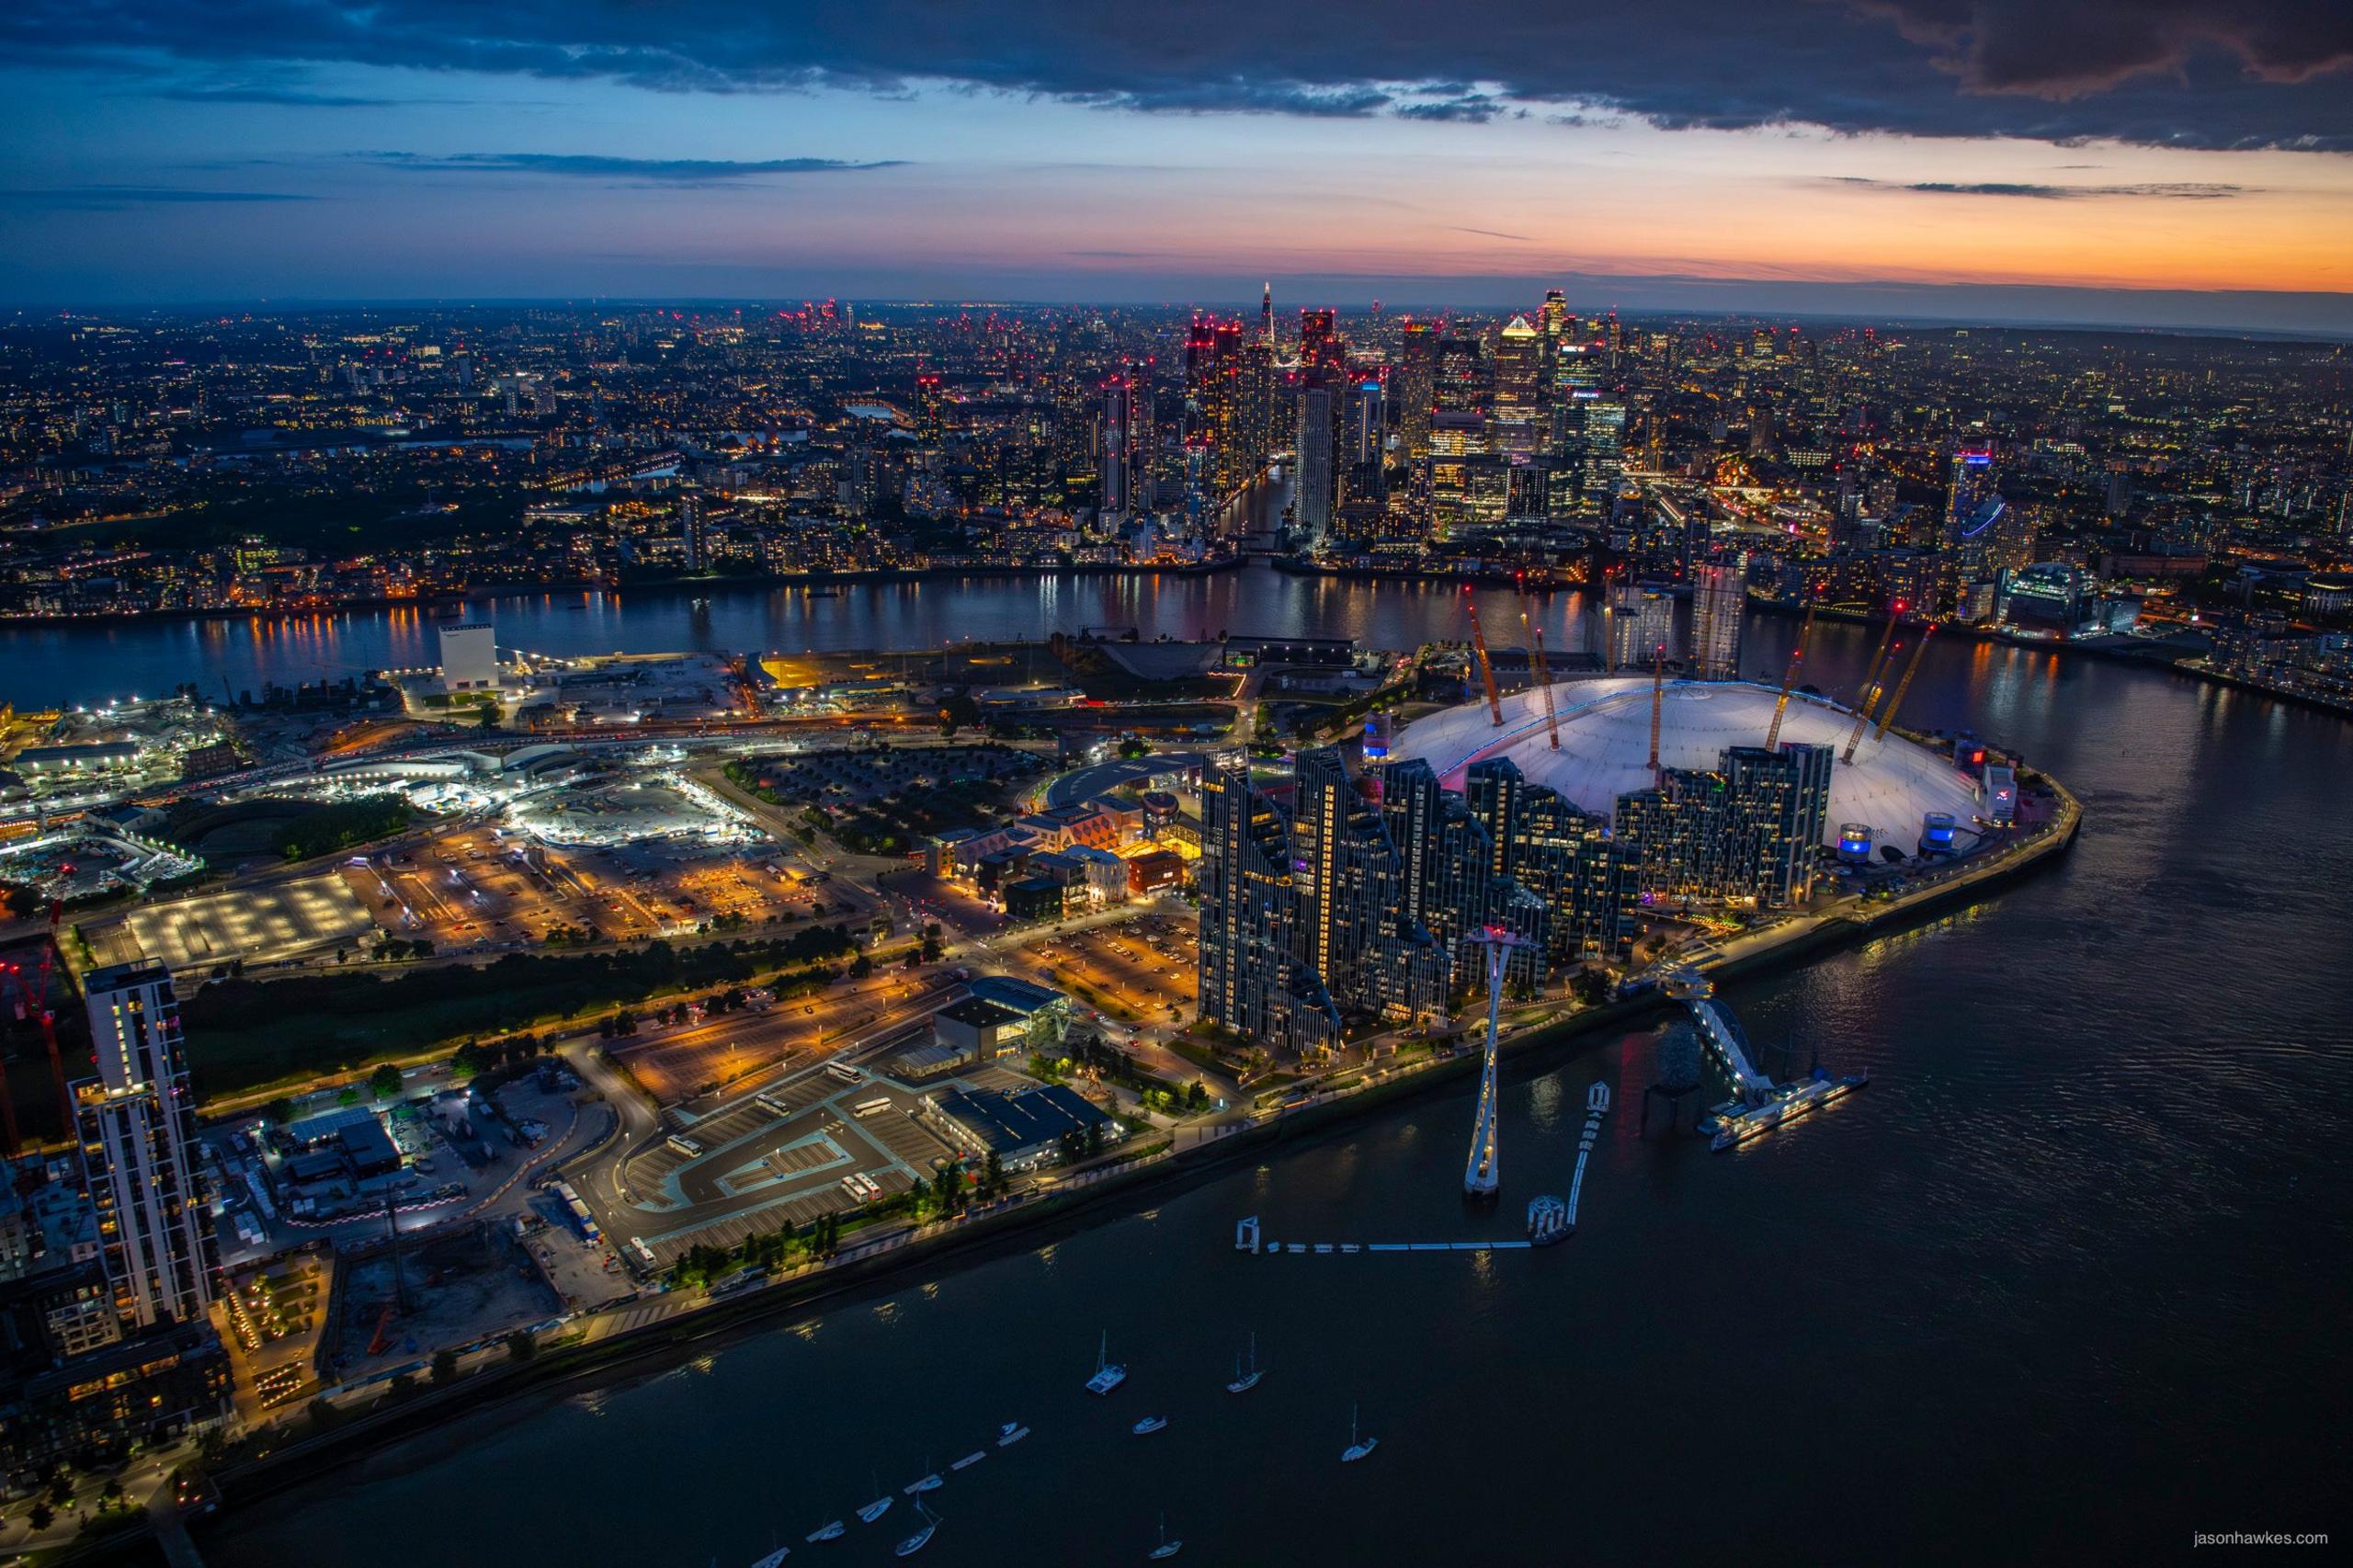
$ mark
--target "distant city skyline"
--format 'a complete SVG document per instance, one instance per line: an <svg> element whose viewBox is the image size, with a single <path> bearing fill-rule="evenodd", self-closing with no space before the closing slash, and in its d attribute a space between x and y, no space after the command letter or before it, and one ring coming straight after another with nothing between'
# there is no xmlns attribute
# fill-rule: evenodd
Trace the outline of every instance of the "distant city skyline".
<svg viewBox="0 0 2353 1568"><path fill-rule="evenodd" d="M1505 306L1562 283L1591 307L2353 334L2353 13L2303 0L2054 0L2034 7L1922 0L1665 0L1638 8L1495 5L1440 32L1424 11L1383 4L1261 9L1219 0L1173 15L1079 12L1057 0L722 11L706 6L456 8L427 1L253 0L224 23L144 0L66 7L41 0L0 23L15 116L0 142L0 301L41 305L457 299L965 299L1108 303L1248 299L1267 276L1295 303Z"/></svg>

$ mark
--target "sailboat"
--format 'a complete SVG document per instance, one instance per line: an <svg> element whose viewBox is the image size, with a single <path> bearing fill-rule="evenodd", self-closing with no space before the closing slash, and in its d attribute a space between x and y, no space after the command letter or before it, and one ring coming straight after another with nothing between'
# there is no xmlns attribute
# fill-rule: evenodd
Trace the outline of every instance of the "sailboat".
<svg viewBox="0 0 2353 1568"><path fill-rule="evenodd" d="M1097 1369L1085 1384L1088 1392L1099 1395L1107 1394L1121 1383L1127 1375L1125 1366L1108 1363L1108 1331L1105 1331L1098 1350Z"/></svg>
<svg viewBox="0 0 2353 1568"><path fill-rule="evenodd" d="M858 1516L861 1522L870 1524L877 1520L892 1507L894 1499L880 1488L878 1477L870 1475L870 1481L877 1494L874 1500L857 1510Z"/></svg>
<svg viewBox="0 0 2353 1568"><path fill-rule="evenodd" d="M1263 1374L1256 1365L1255 1346L1255 1331L1250 1337L1247 1370L1245 1371L1241 1358L1237 1358L1235 1378L1226 1385L1226 1392L1237 1394L1247 1392L1256 1386Z"/></svg>
<svg viewBox="0 0 2353 1568"><path fill-rule="evenodd" d="M790 1547L779 1546L770 1553L760 1558L752 1564L750 1568L779 1568L784 1559L790 1555Z"/></svg>
<svg viewBox="0 0 2353 1568"><path fill-rule="evenodd" d="M1378 1437L1358 1437L1357 1407L1352 1405L1351 1426L1351 1442L1341 1457L1344 1463L1354 1462L1363 1460L1373 1452L1379 1442Z"/></svg>
<svg viewBox="0 0 2353 1568"><path fill-rule="evenodd" d="M845 1522L839 1518L821 1526L805 1536L805 1540L812 1543L837 1539L845 1533Z"/></svg>
<svg viewBox="0 0 2353 1568"><path fill-rule="evenodd" d="M1029 1435L1029 1428L1025 1425L1015 1422L1007 1422L1001 1425L996 1441L1000 1449L1008 1447L1020 1441Z"/></svg>
<svg viewBox="0 0 2353 1568"><path fill-rule="evenodd" d="M1166 1537L1165 1513L1160 1517L1160 1544L1148 1554L1148 1560L1163 1560L1175 1557L1182 1549L1183 1543L1181 1540L1173 1541Z"/></svg>
<svg viewBox="0 0 2353 1568"><path fill-rule="evenodd" d="M939 1521L919 1499L916 1506L926 1522L916 1533L900 1541L894 1548L894 1555L903 1558L912 1555L925 1547L935 1533Z"/></svg>
<svg viewBox="0 0 2353 1568"><path fill-rule="evenodd" d="M928 1468L928 1455L926 1456L926 1473L916 1481L903 1488L904 1493L911 1496L915 1496L937 1489L944 1483L942 1478L937 1471Z"/></svg>

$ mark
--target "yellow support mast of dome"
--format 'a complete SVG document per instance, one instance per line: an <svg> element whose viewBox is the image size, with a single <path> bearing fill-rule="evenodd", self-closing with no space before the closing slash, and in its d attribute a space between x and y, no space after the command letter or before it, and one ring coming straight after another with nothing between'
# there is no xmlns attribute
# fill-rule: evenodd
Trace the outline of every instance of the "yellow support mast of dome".
<svg viewBox="0 0 2353 1568"><path fill-rule="evenodd" d="M1809 643L1817 601L1816 597L1809 596L1799 639L1785 670L1764 745L1766 752L1774 751L1789 703L1795 676L1798 673Z"/></svg>

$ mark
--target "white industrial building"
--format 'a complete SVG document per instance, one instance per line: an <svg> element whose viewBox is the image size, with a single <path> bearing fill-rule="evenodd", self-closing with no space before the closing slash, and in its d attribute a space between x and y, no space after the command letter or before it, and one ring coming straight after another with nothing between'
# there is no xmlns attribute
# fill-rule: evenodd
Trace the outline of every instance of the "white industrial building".
<svg viewBox="0 0 2353 1568"><path fill-rule="evenodd" d="M465 623L442 626L439 631L441 688L448 693L496 690L500 684L494 626L489 623Z"/></svg>

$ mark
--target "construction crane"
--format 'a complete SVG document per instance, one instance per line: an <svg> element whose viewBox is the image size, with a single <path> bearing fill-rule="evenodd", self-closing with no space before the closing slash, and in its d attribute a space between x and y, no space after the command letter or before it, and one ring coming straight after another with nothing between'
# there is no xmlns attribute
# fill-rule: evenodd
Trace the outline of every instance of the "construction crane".
<svg viewBox="0 0 2353 1568"><path fill-rule="evenodd" d="M1534 676L1541 691L1551 749L1557 751L1560 747L1556 709L1542 645L1540 625L1533 621L1524 611L1519 618L1530 635Z"/></svg>
<svg viewBox="0 0 2353 1568"><path fill-rule="evenodd" d="M1920 665L1933 628L1933 622L1926 626L1903 675L1880 718L1874 741L1884 739L1897 710L1903 700Z"/></svg>
<svg viewBox="0 0 2353 1568"><path fill-rule="evenodd" d="M1664 780L1660 759L1663 706L1663 676L1665 645L1662 642L1654 650L1654 675L1652 699L1648 766L1654 776L1654 784Z"/></svg>
<svg viewBox="0 0 2353 1568"><path fill-rule="evenodd" d="M1502 727L1505 720L1483 633L1474 600L1466 586L1464 603L1472 626L1474 653L1495 727Z"/></svg>
<svg viewBox="0 0 2353 1568"><path fill-rule="evenodd" d="M1794 680L1799 671L1809 642L1814 618L1816 601L1809 597L1802 625L1800 637L1786 667L1764 745L1768 752L1774 751L1789 703Z"/></svg>

